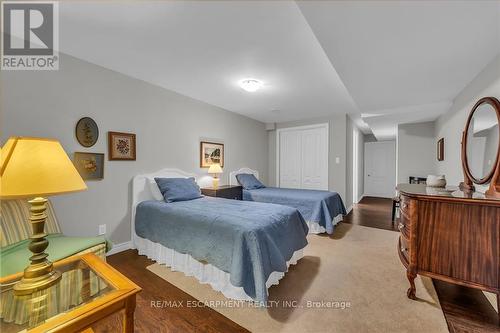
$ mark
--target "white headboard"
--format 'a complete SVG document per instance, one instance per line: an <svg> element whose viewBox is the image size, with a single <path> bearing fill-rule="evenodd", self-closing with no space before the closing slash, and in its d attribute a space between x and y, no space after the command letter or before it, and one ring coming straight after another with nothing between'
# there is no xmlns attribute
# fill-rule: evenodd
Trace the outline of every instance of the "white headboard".
<svg viewBox="0 0 500 333"><path fill-rule="evenodd" d="M259 179L259 175L258 171L248 168L241 168L240 170L234 171L230 173L229 181L229 185L239 185L237 179L236 180L236 175L241 174L252 174L258 179Z"/></svg>
<svg viewBox="0 0 500 333"><path fill-rule="evenodd" d="M187 178L192 177L197 178L197 176L193 174L185 172L181 170L172 168L166 168L153 173L148 174L138 175L133 178L132 191L131 223L131 231L132 247L135 248L135 239L136 235L135 230L135 218L136 208L139 203L148 200L155 200L151 191L149 180L156 178L154 177L163 178Z"/></svg>

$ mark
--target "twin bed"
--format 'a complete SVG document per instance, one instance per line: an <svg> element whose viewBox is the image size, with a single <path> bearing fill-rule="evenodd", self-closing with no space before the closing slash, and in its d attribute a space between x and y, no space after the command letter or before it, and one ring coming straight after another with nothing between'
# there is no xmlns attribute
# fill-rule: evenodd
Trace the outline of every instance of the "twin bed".
<svg viewBox="0 0 500 333"><path fill-rule="evenodd" d="M158 194L155 178L187 178L196 176L175 169L165 169L156 173L136 176L133 181L132 214L132 243L141 255L145 255L161 264L165 264L175 271L180 271L189 276L193 276L201 282L210 284L212 288L223 293L227 298L250 301L263 302L267 301L269 287L281 279L291 264L295 264L303 255L303 250L307 243L308 226L300 210L286 205L258 202L250 197L253 200L242 201L208 197L166 203ZM319 205L328 205L328 199Z"/></svg>
<svg viewBox="0 0 500 333"><path fill-rule="evenodd" d="M325 233L332 234L335 226L339 222L343 220L343 216L346 215L346 210L339 193L328 191L297 189L293 189L269 187L255 189L247 189L243 188L243 200L276 204L290 206L297 209L305 219L309 228L309 232L314 234ZM230 173L230 185L239 185L237 178L238 175L243 174L253 175L257 180L259 177L258 171L247 168L243 168Z"/></svg>

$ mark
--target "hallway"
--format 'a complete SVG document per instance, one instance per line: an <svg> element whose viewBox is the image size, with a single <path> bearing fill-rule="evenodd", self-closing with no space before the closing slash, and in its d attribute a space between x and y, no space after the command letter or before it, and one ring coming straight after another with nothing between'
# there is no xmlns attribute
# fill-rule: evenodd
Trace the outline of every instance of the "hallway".
<svg viewBox="0 0 500 333"><path fill-rule="evenodd" d="M387 230L398 231L396 222L391 221L392 199L373 197L363 197L361 201L357 204L354 204L351 212L345 217L344 222L359 225Z"/></svg>

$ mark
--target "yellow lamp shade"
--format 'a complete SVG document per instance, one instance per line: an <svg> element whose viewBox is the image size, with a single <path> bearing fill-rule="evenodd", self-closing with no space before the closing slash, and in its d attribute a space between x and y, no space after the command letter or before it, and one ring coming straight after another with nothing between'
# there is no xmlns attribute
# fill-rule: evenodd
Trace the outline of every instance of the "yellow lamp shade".
<svg viewBox="0 0 500 333"><path fill-rule="evenodd" d="M88 188L59 142L55 140L42 138L15 137L11 137L6 143L1 150L0 161L0 198L4 199L25 198L40 196L46 196L79 191L87 189Z"/></svg>
<svg viewBox="0 0 500 333"><path fill-rule="evenodd" d="M221 164L213 164L209 166L208 173L213 174L221 174L223 171L220 165Z"/></svg>

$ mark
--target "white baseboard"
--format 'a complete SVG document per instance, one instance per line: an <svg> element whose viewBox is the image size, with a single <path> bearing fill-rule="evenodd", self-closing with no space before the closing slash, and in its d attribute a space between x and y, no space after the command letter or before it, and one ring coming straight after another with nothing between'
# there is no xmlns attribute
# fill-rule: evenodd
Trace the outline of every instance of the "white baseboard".
<svg viewBox="0 0 500 333"><path fill-rule="evenodd" d="M126 242L118 244L113 244L112 249L105 255L108 256L124 251L132 248L132 244L131 241L127 241L129 242Z"/></svg>
<svg viewBox="0 0 500 333"><path fill-rule="evenodd" d="M346 209L347 213L346 215L350 213L356 204L357 204L362 200L365 195L363 194L358 198L357 202L354 202L351 206Z"/></svg>
<svg viewBox="0 0 500 333"><path fill-rule="evenodd" d="M371 194L367 193L369 194L364 194L364 196L371 197L384 198L391 199L394 197L392 196L383 195L375 194Z"/></svg>

